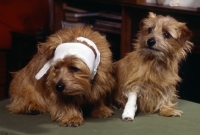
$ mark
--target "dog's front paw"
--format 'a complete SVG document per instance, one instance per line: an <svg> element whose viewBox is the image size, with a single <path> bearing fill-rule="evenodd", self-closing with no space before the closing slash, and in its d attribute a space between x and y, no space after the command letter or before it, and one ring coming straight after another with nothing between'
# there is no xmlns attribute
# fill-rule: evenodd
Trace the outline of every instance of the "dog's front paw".
<svg viewBox="0 0 200 135"><path fill-rule="evenodd" d="M122 116L122 120L125 121L133 121L134 119L135 113L131 112L123 112Z"/></svg>
<svg viewBox="0 0 200 135"><path fill-rule="evenodd" d="M105 106L104 107L100 107L95 109L96 110L93 110L91 114L93 116L91 117L102 118L106 118L112 116L114 113L111 109Z"/></svg>
<svg viewBox="0 0 200 135"><path fill-rule="evenodd" d="M60 125L70 127L76 127L80 126L84 124L84 122L83 118L81 118L77 116L75 117L68 118L59 122Z"/></svg>
<svg viewBox="0 0 200 135"><path fill-rule="evenodd" d="M126 103L126 106L123 112L122 116L122 120L127 121L133 121L134 119L137 108L137 105L131 106L129 104L129 107Z"/></svg>
<svg viewBox="0 0 200 135"><path fill-rule="evenodd" d="M125 117L121 120L126 121L133 121L134 118L130 117Z"/></svg>
<svg viewBox="0 0 200 135"><path fill-rule="evenodd" d="M160 112L159 115L169 117L180 117L183 112L180 110L176 110L172 108L163 108L159 110L161 111Z"/></svg>

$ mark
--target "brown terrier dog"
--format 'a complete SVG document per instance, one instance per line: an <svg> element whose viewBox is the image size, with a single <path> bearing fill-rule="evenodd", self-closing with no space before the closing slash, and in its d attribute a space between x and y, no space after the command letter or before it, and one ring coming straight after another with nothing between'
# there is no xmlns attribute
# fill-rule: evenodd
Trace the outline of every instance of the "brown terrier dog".
<svg viewBox="0 0 200 135"><path fill-rule="evenodd" d="M127 55L126 57L114 63L114 67L116 74L117 85L116 87L117 91L114 98L120 105L125 106L124 111L122 115L122 119L129 121L134 119L135 112L138 106L139 111L147 113L152 113L159 112L159 115L166 116L181 116L182 111L178 110L175 110L176 101L177 99L176 88L177 82L181 81L181 79L178 75L178 65L181 60L186 57L188 51L189 53L193 45L189 40L192 34L190 30L186 27L185 23L178 22L173 18L169 16L164 17L160 15L156 15L150 12L148 17L142 20L140 24L140 30L138 34L138 38L135 44L134 43L135 50Z"/></svg>
<svg viewBox="0 0 200 135"><path fill-rule="evenodd" d="M110 107L111 103L109 101L112 90L115 84L115 81L112 75L113 70L112 67L112 54L109 48L109 44L105 37L94 31L89 27L82 27L80 26L73 29L69 28L65 30L61 30L49 37L45 43L40 43L38 46L38 52L28 64L27 66L14 74L14 77L10 85L9 93L12 102L6 107L11 113L26 114L44 113L49 112L53 120L64 126L79 126L84 123L83 114L83 107L91 107L91 115L94 117L109 117L114 113Z"/></svg>

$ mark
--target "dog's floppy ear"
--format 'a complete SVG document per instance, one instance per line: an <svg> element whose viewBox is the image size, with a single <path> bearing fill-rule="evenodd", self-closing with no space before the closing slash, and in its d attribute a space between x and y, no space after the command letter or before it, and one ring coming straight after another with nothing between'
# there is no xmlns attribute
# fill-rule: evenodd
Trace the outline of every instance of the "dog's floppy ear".
<svg viewBox="0 0 200 135"><path fill-rule="evenodd" d="M192 47L193 47L193 43L189 41L192 37L193 33L192 35L192 31L190 31L187 27L185 23L179 23L180 34L180 38L178 39L180 39L180 43L182 44L185 51L190 52Z"/></svg>
<svg viewBox="0 0 200 135"><path fill-rule="evenodd" d="M38 46L38 52L40 55L44 55L44 58L45 56L47 60L52 58L54 54L56 47L50 45L46 43L39 43Z"/></svg>
<svg viewBox="0 0 200 135"><path fill-rule="evenodd" d="M192 36L192 32L188 29L185 23L179 23L180 35L180 37L181 39L187 41L185 40L190 40Z"/></svg>

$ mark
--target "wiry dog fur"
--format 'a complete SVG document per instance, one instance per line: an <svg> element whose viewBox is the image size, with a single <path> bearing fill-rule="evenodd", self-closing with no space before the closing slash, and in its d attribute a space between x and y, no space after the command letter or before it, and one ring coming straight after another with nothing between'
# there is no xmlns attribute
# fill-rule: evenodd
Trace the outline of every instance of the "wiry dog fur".
<svg viewBox="0 0 200 135"><path fill-rule="evenodd" d="M137 92L137 100L138 110L147 113L154 113L158 112L161 116L181 116L182 111L175 109L177 101L177 94L176 87L177 83L181 81L181 79L178 75L178 65L181 60L185 58L187 53L190 52L193 45L192 43L188 41L191 37L192 34L190 30L186 27L185 23L178 22L173 17L167 16L156 15L150 12L148 17L143 19L140 24L140 30L138 33L138 37L136 41L133 45L134 46L134 50L122 59L114 63L114 67L116 76L117 90L114 98L120 105L124 106L127 101L127 97L128 93L133 92ZM127 120L131 120L128 117Z"/></svg>
<svg viewBox="0 0 200 135"><path fill-rule="evenodd" d="M91 115L94 117L107 117L112 116L113 112L110 108L109 97L114 86L114 80L112 74L112 55L109 49L109 44L104 36L100 35L100 33L94 31L89 27L81 27L81 26L74 29L69 28L65 30L61 30L54 34L49 37L45 43L39 43L38 48L38 52L32 59L27 66L22 69L14 74L14 77L10 85L9 91L11 102L7 107L7 108L11 113L24 114L45 113L49 112L53 120L64 126L78 126L84 123L83 113L82 109L84 106L91 107ZM67 56L62 60L58 60L54 66L51 66L47 73L40 79L36 81L35 76L39 70L43 67L46 62L54 56L54 52L57 46L63 43L72 42L79 42L75 39L81 36L89 39L95 43L101 55L101 60L97 70L97 73L93 80L91 80L90 70L83 61L75 56ZM59 87L62 87L64 84L65 88L62 92L59 92Z"/></svg>

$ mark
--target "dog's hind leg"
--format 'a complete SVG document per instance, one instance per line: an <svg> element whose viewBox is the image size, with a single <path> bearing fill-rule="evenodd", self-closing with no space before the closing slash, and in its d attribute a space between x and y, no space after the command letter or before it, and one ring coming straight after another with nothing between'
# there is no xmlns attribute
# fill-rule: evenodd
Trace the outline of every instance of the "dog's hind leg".
<svg viewBox="0 0 200 135"><path fill-rule="evenodd" d="M32 85L28 85L24 87L23 86L20 88L14 89L14 87L10 87L12 88L10 92L10 97L11 103L6 107L8 111L12 113L23 114L29 114L33 115L41 113L45 113L47 110L46 106L47 106L46 102L44 100L41 96L35 89Z"/></svg>
<svg viewBox="0 0 200 135"><path fill-rule="evenodd" d="M31 104L27 103L29 104L24 103L24 100L22 99L16 98L11 100L13 101L8 105L6 107L9 112L19 114L24 114L35 115L40 113L41 112L37 109L35 108L39 108L35 106L37 105L34 105L30 103Z"/></svg>

